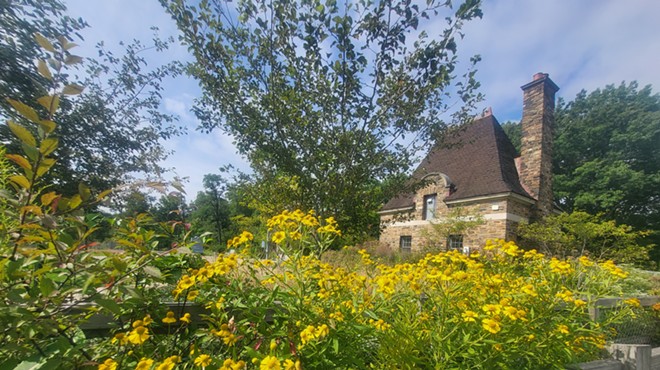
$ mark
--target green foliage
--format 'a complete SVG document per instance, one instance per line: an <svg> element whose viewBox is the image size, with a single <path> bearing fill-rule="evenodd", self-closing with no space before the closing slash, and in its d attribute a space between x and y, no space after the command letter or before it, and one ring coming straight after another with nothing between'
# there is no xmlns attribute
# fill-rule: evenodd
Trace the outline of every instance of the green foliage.
<svg viewBox="0 0 660 370"><path fill-rule="evenodd" d="M59 146L58 159L46 176L46 180L56 191L70 196L76 194L78 182L84 182L96 192L117 186L132 173L158 174L162 170L158 164L167 154L160 141L182 131L175 123L175 117L159 112L162 80L180 73L180 65L175 62L153 68L148 67L144 54L151 49L163 52L171 41L163 41L155 37L153 45L144 45L137 41L127 45L124 54L116 56L106 50L102 44L97 45L98 59L85 60L83 69L80 57L70 53L75 44L71 42L87 24L81 19L76 20L64 15L66 7L61 0L13 0L0 3L0 25L3 31L0 59L0 96L13 98L26 104L40 112L48 102L38 100L49 93L44 88L53 79L64 86L62 90L64 94L54 105L58 106L56 119L58 123ZM0 130L0 140L11 143L11 152L19 150L19 143L4 125ZM0 105L0 117L22 120L5 100ZM51 71L60 70L63 65L72 65L76 72L51 75ZM32 35L38 32L45 35L35 42ZM82 90L81 84L86 86L84 94L78 95ZM39 69L33 68L36 60Z"/></svg>
<svg viewBox="0 0 660 370"><path fill-rule="evenodd" d="M430 224L428 228L423 231L423 237L427 240L423 251L443 251L447 249L447 240L450 235L464 235L469 231L483 224L484 220L481 215L469 213L462 207L451 208L446 217L439 219L430 220Z"/></svg>
<svg viewBox="0 0 660 370"><path fill-rule="evenodd" d="M660 140L660 95L654 94L650 86L639 89L637 82L616 86L612 84L589 93L583 90L570 103L560 99L555 113L556 125L553 149L553 188L556 200L565 211L570 212L579 210L594 214L601 214L606 219L629 225L638 230L652 230L643 243L660 245L660 203L656 189L660 188L660 153L657 149L657 144ZM502 126L515 144L520 134L520 123L506 123ZM651 253L656 263L660 262L660 248Z"/></svg>
<svg viewBox="0 0 660 370"><path fill-rule="evenodd" d="M540 249L546 254L563 258L570 256L576 257L583 256L589 256L598 260L612 259L620 263L634 263L643 265L648 262L648 254L650 247L640 245L640 241L649 233L635 230L629 225L619 224L612 220L603 220L602 216L591 215L585 212L578 211L571 213L563 213L556 215L547 216L540 221L532 224L521 224L518 229L518 233L529 245Z"/></svg>
<svg viewBox="0 0 660 370"><path fill-rule="evenodd" d="M559 102L556 113L557 129L553 158L554 186L556 198L567 210L583 210L593 214L602 213L605 218L630 225L639 230L649 229L654 231L651 241L657 243L660 239L660 200L657 196L657 190L660 186L660 152L657 148L660 137L660 95L653 93L650 86L639 89L637 82L617 86L611 85L588 94L583 90L569 103Z"/></svg>
<svg viewBox="0 0 660 370"><path fill-rule="evenodd" d="M204 130L210 131L218 127L234 136L238 150L249 158L256 177L255 189L262 190L260 198L282 198L273 208L280 209L294 207L318 210L323 216L335 215L347 235L360 239L378 232L376 212L384 201L398 192L401 181L389 181L408 170L417 151L434 141L445 129L444 114L456 101L446 97L453 90L462 103L454 118L458 121L467 117L477 96L473 69L466 73L458 83L454 76L457 59L457 43L464 23L481 16L480 1L467 1L456 4L435 1L353 2L319 1L271 2L260 0L242 2L161 0L176 22L197 61L189 70L201 83L205 93L196 109ZM424 22L445 17L444 29L432 33ZM297 190L278 193L280 179L295 181Z"/></svg>
<svg viewBox="0 0 660 370"><path fill-rule="evenodd" d="M49 82L49 94L37 99L46 115L16 100L7 99L19 120L8 120L8 127L19 144L22 152L3 155L0 159L0 260L0 368L80 368L94 363L96 342L86 337L80 325L97 313L130 319L162 297L163 292L153 288L167 281L167 275L155 266L163 255L154 251L162 237L151 227L145 227L150 221L144 216L112 222L113 240L102 247L94 238L103 221L97 215L84 213L84 208L97 206L111 191L95 192L83 183L78 184L76 195L65 196L55 191L45 180L55 161L54 155L58 152L57 126L53 119L65 94L78 94L82 87L69 85L58 87L64 64L74 64L79 62L61 51L73 47L64 40L54 44L41 35L36 35L38 43L52 52L56 67L39 63L40 74ZM194 266L195 260L177 256L166 258L172 266Z"/></svg>

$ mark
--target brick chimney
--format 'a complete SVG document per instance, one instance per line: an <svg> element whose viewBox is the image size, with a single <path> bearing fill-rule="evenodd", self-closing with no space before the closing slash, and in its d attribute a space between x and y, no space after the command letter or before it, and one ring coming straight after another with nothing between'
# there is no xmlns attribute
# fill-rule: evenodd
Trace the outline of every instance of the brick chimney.
<svg viewBox="0 0 660 370"><path fill-rule="evenodd" d="M551 213L554 208L552 185L552 149L555 102L555 93L560 89L545 73L538 73L533 76L533 81L521 87L523 91L523 106L520 169L519 173L521 183L525 188L537 201L532 217L537 218Z"/></svg>

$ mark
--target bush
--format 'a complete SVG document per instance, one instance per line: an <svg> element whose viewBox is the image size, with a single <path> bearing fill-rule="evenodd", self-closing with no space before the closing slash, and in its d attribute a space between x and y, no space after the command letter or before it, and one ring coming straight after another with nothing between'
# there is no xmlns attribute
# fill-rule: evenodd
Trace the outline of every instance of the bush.
<svg viewBox="0 0 660 370"><path fill-rule="evenodd" d="M164 325L183 332L179 339L150 335L141 340L119 342L103 361L130 369L145 360L163 366L173 359L192 365L196 363L227 369L249 368L276 369L449 368L561 368L565 364L599 358L610 333L606 327L631 313L631 306L624 304L604 322L596 323L590 320L587 309L598 297L617 293L611 286L627 274L611 262L596 263L586 258L563 260L546 258L535 251L523 251L511 242L496 241L486 245L483 252L466 256L454 251L428 255L417 262L389 266L375 263L367 252L359 250L360 262L353 272L321 261L317 256L338 233L331 220L325 225L311 213L284 212L268 222L282 258L274 260L252 258L248 253L222 255L215 261L181 278L173 294L182 303L193 302L208 309L209 313L196 322L171 314L165 317L154 317L153 328ZM136 328L148 326L141 321L128 326L115 338L137 338ZM233 246L249 250L252 240L246 233L232 240ZM197 331L186 331L194 324L199 324Z"/></svg>

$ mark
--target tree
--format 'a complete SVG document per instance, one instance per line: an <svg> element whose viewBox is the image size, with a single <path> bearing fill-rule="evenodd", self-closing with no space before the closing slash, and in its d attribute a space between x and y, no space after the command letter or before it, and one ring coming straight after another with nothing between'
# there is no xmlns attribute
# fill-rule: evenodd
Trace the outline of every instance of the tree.
<svg viewBox="0 0 660 370"><path fill-rule="evenodd" d="M632 226L637 230L652 230L645 243L660 245L660 198L657 191L660 187L660 152L657 148L660 138L660 95L653 93L650 86L639 89L637 82L607 86L589 93L583 90L570 102L559 100L555 114L556 124L553 151L553 188L556 200L565 212L581 210L593 214L601 214L603 218ZM520 125L506 125L502 126L515 137L520 135ZM660 250L656 249L654 259L658 259Z"/></svg>
<svg viewBox="0 0 660 370"><path fill-rule="evenodd" d="M275 187L271 181L280 178L297 179L299 191L279 194L288 198L280 207L297 204L325 215L337 215L342 230L358 237L370 227L372 235L378 232L378 218L376 212L385 200L397 191L402 182L399 175L406 172L418 150L430 144L447 127L443 117L453 100L446 98L452 87L463 102L454 116L456 120L467 117L476 96L475 71L471 69L456 83L457 39L462 38L461 28L465 22L481 16L480 1L468 0L453 8L450 1L338 2L334 0L274 1L257 0L233 3L219 0L198 1L160 0L176 21L197 62L189 70L201 83L205 93L195 109L204 130L210 131L218 127L234 136L239 151L249 159L259 182L266 188ZM419 22L447 17L443 30L438 31Z"/></svg>
<svg viewBox="0 0 660 370"><path fill-rule="evenodd" d="M158 163L168 155L160 142L179 133L182 129L175 124L176 117L159 112L163 79L180 73L180 64L173 62L154 68L147 66L144 53L151 49L163 52L171 41L163 41L155 37L153 45L144 45L137 40L126 46L125 54L116 56L106 50L101 42L97 47L99 60L84 60L85 69L74 70L76 77L67 72L57 75L57 82L63 84L80 79L86 91L77 97L62 97L55 119L59 122L57 134L60 138L57 161L47 180L56 190L68 195L76 194L79 182L86 182L92 189L101 190L113 187L127 180L132 173L157 174L162 171ZM0 91L2 95L27 102L36 102L38 97L48 95L46 78L34 71L34 60L41 60L56 71L58 62L54 52L62 53L62 59L66 64L81 61L79 57L57 46L73 40L79 30L86 26L83 20L74 20L64 14L67 7L59 0L15 0L0 3L0 22L5 43L1 44ZM34 38L35 32L41 32L47 39L60 40L44 50L39 48ZM19 119L3 99L0 105L0 117ZM0 127L0 140L18 145L6 127ZM39 110L44 108L34 103L33 108Z"/></svg>
<svg viewBox="0 0 660 370"><path fill-rule="evenodd" d="M649 258L649 247L644 247L639 243L647 233L633 230L631 226L623 224L618 224L612 220L603 220L601 216L591 215L585 212L578 211L571 213L564 213L548 216L539 222L531 224L522 224L517 231L527 244L536 248L540 248L545 254L561 258L587 256L598 260L611 259L618 263L635 263L643 265L647 263Z"/></svg>
<svg viewBox="0 0 660 370"><path fill-rule="evenodd" d="M226 190L226 185L221 176L216 174L206 174L203 179L204 191L198 193L194 202L191 216L195 229L212 232L216 240L219 244L224 245L230 236L226 232L230 224L230 212L229 203L223 196Z"/></svg>

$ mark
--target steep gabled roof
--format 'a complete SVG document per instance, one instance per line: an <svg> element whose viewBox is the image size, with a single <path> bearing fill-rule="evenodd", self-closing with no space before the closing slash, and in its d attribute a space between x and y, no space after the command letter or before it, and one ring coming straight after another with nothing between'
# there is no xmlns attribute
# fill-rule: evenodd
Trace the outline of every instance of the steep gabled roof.
<svg viewBox="0 0 660 370"><path fill-rule="evenodd" d="M513 145L493 115L488 115L474 121L455 135L445 141L442 145L434 147L422 161L413 174L413 181L420 181L426 174L437 173L442 173L448 176L453 185L451 194L443 200L450 201L509 192L532 198L521 186L514 160L518 155ZM413 193L406 193L392 199L383 206L382 211L413 207Z"/></svg>

